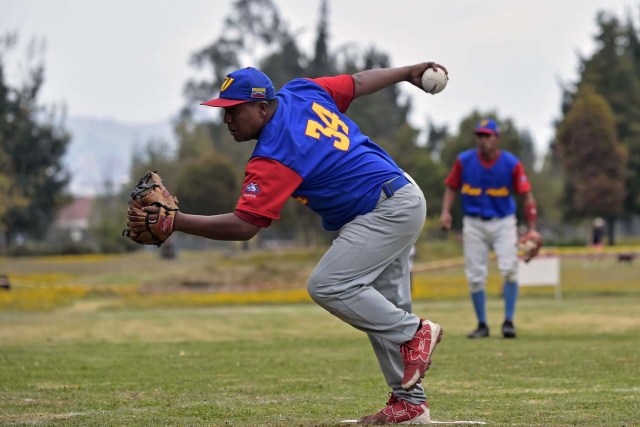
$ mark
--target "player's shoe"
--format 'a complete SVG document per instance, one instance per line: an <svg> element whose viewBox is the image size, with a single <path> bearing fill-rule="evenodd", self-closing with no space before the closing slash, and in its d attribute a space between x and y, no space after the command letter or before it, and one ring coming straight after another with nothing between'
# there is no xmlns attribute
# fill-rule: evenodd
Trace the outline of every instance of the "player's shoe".
<svg viewBox="0 0 640 427"><path fill-rule="evenodd" d="M478 328L468 334L467 337L472 339L489 337L489 329L487 325L483 323L479 323Z"/></svg>
<svg viewBox="0 0 640 427"><path fill-rule="evenodd" d="M402 383L402 388L406 390L410 389L420 382L429 368L431 363L431 356L436 346L441 340L442 334L442 330L441 326L428 320L421 320L421 327L415 334L411 340L401 345L401 351L403 359L404 369L404 373Z"/></svg>
<svg viewBox="0 0 640 427"><path fill-rule="evenodd" d="M391 392L385 408L374 414L362 418L358 420L358 424L382 425L385 424L402 424L411 425L430 424L430 413L427 401L420 404L412 404L404 400L400 400Z"/></svg>
<svg viewBox="0 0 640 427"><path fill-rule="evenodd" d="M502 333L504 338L515 338L516 336L516 331L512 321L510 320L505 320L503 324L502 325Z"/></svg>

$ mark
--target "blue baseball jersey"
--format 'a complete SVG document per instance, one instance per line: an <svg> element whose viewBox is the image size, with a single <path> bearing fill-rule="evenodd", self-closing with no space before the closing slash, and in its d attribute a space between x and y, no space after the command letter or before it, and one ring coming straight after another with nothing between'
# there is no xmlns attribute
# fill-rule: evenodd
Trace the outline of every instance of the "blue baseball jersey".
<svg viewBox="0 0 640 427"><path fill-rule="evenodd" d="M371 212L379 199L383 183L402 174L402 171L386 152L362 133L357 125L341 112L331 94L316 82L306 79L296 79L283 86L277 95L279 104L275 113L262 130L252 155L252 159L270 159L292 170L292 175L300 178L299 184L293 191L292 196L319 214L322 218L324 229L337 230L357 216ZM263 176L255 179L256 183L266 180ZM242 196L250 195L246 185ZM266 214L256 211L260 215Z"/></svg>
<svg viewBox="0 0 640 427"><path fill-rule="evenodd" d="M510 152L501 150L498 157L492 163L483 162L476 149L470 149L460 153L450 174L445 182L449 187L460 191L464 215L494 218L501 218L516 213L516 204L512 194L520 194L530 191L531 187L519 159Z"/></svg>

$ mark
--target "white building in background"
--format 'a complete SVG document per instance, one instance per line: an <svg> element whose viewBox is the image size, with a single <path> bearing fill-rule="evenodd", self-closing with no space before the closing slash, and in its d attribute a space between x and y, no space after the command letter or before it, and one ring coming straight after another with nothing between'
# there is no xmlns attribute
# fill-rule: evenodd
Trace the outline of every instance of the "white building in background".
<svg viewBox="0 0 640 427"><path fill-rule="evenodd" d="M75 197L71 203L60 210L53 224L50 234L52 238L59 242L69 242L75 244L86 244L91 245L89 234L94 198L90 196Z"/></svg>

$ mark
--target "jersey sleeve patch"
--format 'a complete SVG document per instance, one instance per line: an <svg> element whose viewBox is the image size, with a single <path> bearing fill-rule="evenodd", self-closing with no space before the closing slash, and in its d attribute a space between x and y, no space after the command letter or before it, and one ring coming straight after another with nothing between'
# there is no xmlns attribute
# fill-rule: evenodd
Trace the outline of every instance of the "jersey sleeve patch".
<svg viewBox="0 0 640 427"><path fill-rule="evenodd" d="M352 102L355 88L355 86L352 75L341 75L330 77L322 77L313 79L309 79L323 88L333 99L341 113L345 113Z"/></svg>
<svg viewBox="0 0 640 427"><path fill-rule="evenodd" d="M262 226L250 219L260 217L270 220L279 220L281 210L287 200L298 187L302 181L301 176L291 169L273 159L254 157L247 165L241 194L236 207L236 216L258 226ZM242 213L250 215L243 218Z"/></svg>

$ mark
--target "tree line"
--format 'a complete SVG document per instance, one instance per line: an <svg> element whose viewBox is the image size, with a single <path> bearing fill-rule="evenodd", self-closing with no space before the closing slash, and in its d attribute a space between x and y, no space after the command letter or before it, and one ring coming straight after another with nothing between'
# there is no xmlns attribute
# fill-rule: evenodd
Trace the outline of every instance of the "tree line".
<svg viewBox="0 0 640 427"><path fill-rule="evenodd" d="M611 244L615 222L638 216L640 203L640 56L639 23L603 12L597 15L596 49L589 58L579 58L579 76L576 82L562 83L562 115L556 123L556 135L543 159L536 159L532 137L510 118L495 111L470 111L454 129L426 120L425 129L415 128L407 121L412 108L410 100L402 97L398 87L389 87L364 99L354 100L348 113L364 132L391 154L401 167L411 174L424 191L428 202L428 227L435 226L440 210L444 179L457 154L473 145L472 128L481 117L496 118L502 125L501 146L520 157L533 184L540 211L540 225L562 241L562 226L599 215L608 219ZM201 102L216 94L226 74L248 64L254 65L271 77L277 89L292 78L354 73L367 68L392 66L388 54L372 46L362 49L350 42L333 48L330 42L329 1L323 0L320 5L312 52L304 52L291 29L272 0L236 0L226 20L224 33L192 54L191 64L207 77L185 82L186 103L173 122L178 148L173 153L164 141L150 141L132 156L131 180L132 184L149 169L158 170L180 201L180 208L192 213L215 214L233 211L243 179L244 167L253 149L252 143L235 143L222 123L220 110L212 109L205 120L196 110ZM63 189L69 177L59 165L70 136L50 118L45 126L38 119L42 111L35 102L42 80L43 65L23 89L7 88L2 79L2 56L0 51L0 190L11 197L0 210L4 239L10 242L20 233L35 237L48 224L37 221L49 217L64 202ZM333 236L322 230L320 220L308 209L294 202L287 202L280 220L258 235L260 239L292 240L307 245L325 242ZM129 188L115 189L98 204L112 210L111 214L104 214L94 232L102 243L101 250L114 251L135 249L116 232L122 228ZM9 108L18 108L17 104L30 105L22 125L7 119ZM33 149L34 140L45 154L26 166L20 154ZM27 129L26 122L32 131L18 133L10 129ZM426 142L419 137L426 134Z"/></svg>
<svg viewBox="0 0 640 427"><path fill-rule="evenodd" d="M4 253L9 244L28 239L39 239L43 238L51 224L57 210L71 199L64 192L71 175L63 168L62 159L71 137L64 127L64 111L59 108L45 107L38 103L38 96L44 82L44 65L41 60L42 42L35 40L31 43L26 58L26 72L21 83L12 85L7 81L5 59L18 42L17 34L11 33L0 37L0 194L2 198L0 205L0 254Z"/></svg>

